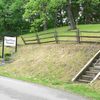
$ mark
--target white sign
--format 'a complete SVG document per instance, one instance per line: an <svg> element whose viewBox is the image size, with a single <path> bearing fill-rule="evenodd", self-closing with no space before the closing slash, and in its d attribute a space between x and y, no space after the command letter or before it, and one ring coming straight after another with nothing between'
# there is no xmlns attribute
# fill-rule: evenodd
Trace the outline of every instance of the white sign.
<svg viewBox="0 0 100 100"><path fill-rule="evenodd" d="M16 37L9 37L5 36L4 39L4 45L7 46L15 47L16 45Z"/></svg>

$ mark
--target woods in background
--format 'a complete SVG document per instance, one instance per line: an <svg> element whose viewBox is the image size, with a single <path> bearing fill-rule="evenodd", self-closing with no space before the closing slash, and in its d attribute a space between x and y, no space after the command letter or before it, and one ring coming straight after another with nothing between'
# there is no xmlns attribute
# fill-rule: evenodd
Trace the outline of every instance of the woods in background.
<svg viewBox="0 0 100 100"><path fill-rule="evenodd" d="M8 34L12 32L15 33L20 34L22 30L26 30L34 32L37 31L41 31L46 30L50 28L58 27L62 26L69 25L69 29L76 29L76 24L91 24L100 23L100 0L0 0L0 34Z"/></svg>

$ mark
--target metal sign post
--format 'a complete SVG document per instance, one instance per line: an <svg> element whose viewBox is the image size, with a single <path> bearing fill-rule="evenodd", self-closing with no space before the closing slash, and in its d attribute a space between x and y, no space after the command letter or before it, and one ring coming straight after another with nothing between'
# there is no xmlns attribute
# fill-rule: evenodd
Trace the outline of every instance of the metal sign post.
<svg viewBox="0 0 100 100"><path fill-rule="evenodd" d="M4 53L5 51L5 46L8 47L15 47L15 52L17 52L17 37L10 37L7 36L3 37L2 50L2 64L6 63L5 62L4 58L5 59Z"/></svg>
<svg viewBox="0 0 100 100"><path fill-rule="evenodd" d="M15 52L17 52L17 41L18 43L17 39L17 35L16 37L16 41Z"/></svg>
<svg viewBox="0 0 100 100"><path fill-rule="evenodd" d="M3 38L2 49L2 59L4 59L4 36Z"/></svg>

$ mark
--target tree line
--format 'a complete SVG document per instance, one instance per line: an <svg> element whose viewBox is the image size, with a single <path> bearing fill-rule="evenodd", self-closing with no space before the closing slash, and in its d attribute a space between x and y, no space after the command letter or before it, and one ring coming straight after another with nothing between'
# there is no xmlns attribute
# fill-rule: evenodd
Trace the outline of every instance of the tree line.
<svg viewBox="0 0 100 100"><path fill-rule="evenodd" d="M24 29L24 32L30 31L32 32L46 30L50 28L58 27L68 25L69 27L69 29L74 29L78 28L75 26L78 24L91 24L100 23L100 0L0 0L0 33L1 35L13 33L14 34L20 34Z"/></svg>

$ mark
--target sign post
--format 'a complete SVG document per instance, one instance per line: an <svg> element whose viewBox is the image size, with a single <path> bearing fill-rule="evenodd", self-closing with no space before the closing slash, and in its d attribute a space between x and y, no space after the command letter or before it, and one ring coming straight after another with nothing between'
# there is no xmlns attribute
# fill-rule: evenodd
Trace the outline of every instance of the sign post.
<svg viewBox="0 0 100 100"><path fill-rule="evenodd" d="M3 38L2 49L2 59L4 59L4 36Z"/></svg>
<svg viewBox="0 0 100 100"><path fill-rule="evenodd" d="M17 41L18 43L17 39L17 35L16 37L16 41L15 52L17 52Z"/></svg>
<svg viewBox="0 0 100 100"><path fill-rule="evenodd" d="M2 50L2 59L3 59L2 63L4 63L4 59L5 55L4 57L5 46L8 47L15 47L15 52L17 52L17 37L10 37L6 36L4 37L3 37Z"/></svg>

